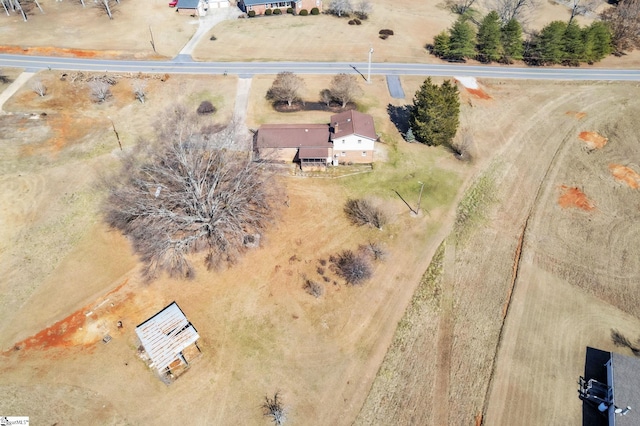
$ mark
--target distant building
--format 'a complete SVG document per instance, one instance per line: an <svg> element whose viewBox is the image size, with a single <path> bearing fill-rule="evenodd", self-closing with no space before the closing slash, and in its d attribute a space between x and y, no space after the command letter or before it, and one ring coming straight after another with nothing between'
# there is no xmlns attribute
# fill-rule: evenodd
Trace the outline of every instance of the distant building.
<svg viewBox="0 0 640 426"><path fill-rule="evenodd" d="M205 16L208 8L208 3L202 0L178 0L176 7L176 10L179 14L183 14L193 16Z"/></svg>
<svg viewBox="0 0 640 426"><path fill-rule="evenodd" d="M136 327L136 333L144 350L140 355L149 360L149 367L156 369L161 376L177 377L189 366L189 362L201 354L197 343L199 336L196 329L188 320L176 302L172 303L153 316Z"/></svg>
<svg viewBox="0 0 640 426"><path fill-rule="evenodd" d="M301 0L287 1L265 0L238 0L238 7L244 12L254 11L258 15L262 15L268 9L281 9L283 13L290 7L297 15L303 8L310 12L312 8L316 7L322 12L322 0Z"/></svg>
<svg viewBox="0 0 640 426"><path fill-rule="evenodd" d="M588 347L586 351L585 370L584 376L579 378L579 398L583 400L583 426L635 426L640 425L640 359Z"/></svg>

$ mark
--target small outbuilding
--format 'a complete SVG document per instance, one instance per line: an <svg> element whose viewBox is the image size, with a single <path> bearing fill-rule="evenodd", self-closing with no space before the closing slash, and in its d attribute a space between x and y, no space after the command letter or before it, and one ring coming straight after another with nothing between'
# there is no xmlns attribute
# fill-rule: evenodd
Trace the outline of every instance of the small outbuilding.
<svg viewBox="0 0 640 426"><path fill-rule="evenodd" d="M586 351L585 370L584 376L580 377L578 393L580 398L583 402L583 426L625 426L640 425L640 359L615 353L587 347Z"/></svg>
<svg viewBox="0 0 640 426"><path fill-rule="evenodd" d="M165 375L176 377L188 367L190 361L200 355L200 349L197 344L200 336L195 328L189 321L175 301L136 327L136 333L146 356L142 357L149 360L149 366L156 369L161 376Z"/></svg>
<svg viewBox="0 0 640 426"><path fill-rule="evenodd" d="M176 11L180 14L183 14L191 16L205 16L208 8L208 3L202 0L178 0L176 7Z"/></svg>

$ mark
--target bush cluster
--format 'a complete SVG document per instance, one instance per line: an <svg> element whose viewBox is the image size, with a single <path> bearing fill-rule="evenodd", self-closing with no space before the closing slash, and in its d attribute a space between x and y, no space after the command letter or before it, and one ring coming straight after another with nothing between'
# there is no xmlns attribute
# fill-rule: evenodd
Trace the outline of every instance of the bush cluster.
<svg viewBox="0 0 640 426"><path fill-rule="evenodd" d="M308 11L306 9L302 9L299 14L301 16L306 16L308 15Z"/></svg>
<svg viewBox="0 0 640 426"><path fill-rule="evenodd" d="M356 19L349 20L348 23L350 25L361 25L361 20L356 18Z"/></svg>
<svg viewBox="0 0 640 426"><path fill-rule="evenodd" d="M210 101L202 101L197 109L197 113L200 115L206 115L215 113L216 109Z"/></svg>

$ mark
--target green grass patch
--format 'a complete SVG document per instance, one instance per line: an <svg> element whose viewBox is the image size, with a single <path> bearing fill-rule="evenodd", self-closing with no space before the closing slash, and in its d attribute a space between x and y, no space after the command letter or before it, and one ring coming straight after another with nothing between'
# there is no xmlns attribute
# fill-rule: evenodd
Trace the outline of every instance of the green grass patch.
<svg viewBox="0 0 640 426"><path fill-rule="evenodd" d="M495 167L491 167L478 178L466 192L463 198L457 208L454 229L455 238L457 242L464 242L468 237L471 231L486 219L486 210L495 200L494 192L495 190Z"/></svg>
<svg viewBox="0 0 640 426"><path fill-rule="evenodd" d="M341 180L351 196L355 197L374 196L385 199L398 198L396 191L412 206L417 204L421 186L420 182L424 183L424 187L421 205L423 209L429 210L452 202L461 184L461 179L456 173L438 168L435 164L436 156L426 150L418 156L413 153L404 152L400 149L396 150L392 147L389 151L389 163L376 163L372 173L349 176Z"/></svg>

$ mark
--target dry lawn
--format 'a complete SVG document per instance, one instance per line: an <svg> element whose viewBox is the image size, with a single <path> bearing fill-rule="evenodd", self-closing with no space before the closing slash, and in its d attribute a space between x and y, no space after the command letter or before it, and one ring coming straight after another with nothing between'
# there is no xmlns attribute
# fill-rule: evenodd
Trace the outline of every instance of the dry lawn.
<svg viewBox="0 0 640 426"><path fill-rule="evenodd" d="M440 338L441 327L451 327L446 319L446 305L425 306L423 315L404 318L411 326L397 331L393 348L404 342L414 342L410 350L389 352L359 419L359 424L472 424L485 413L484 424L499 425L522 424L578 424L581 418L581 403L575 392L576 379L583 370L585 345L614 349L608 337L612 326L631 334L639 320L637 293L630 289L638 279L637 252L634 245L637 226L634 220L639 193L610 175L609 162L638 167L629 161L637 126L633 121L637 88L631 84L557 84L486 82L484 89L492 98L465 110L465 122L473 131L485 174L491 173L496 201L485 210L486 221L476 222L474 232L455 247L453 264L444 263L441 300L446 300L448 285L453 287L453 330L449 340ZM513 277L514 263L524 224L531 211L521 255L521 266L496 363L492 389L488 388L492 374L498 340ZM588 213L574 204L564 209L558 204L562 185L580 187L597 208ZM609 138L607 146L590 154L578 136L584 130L595 131ZM445 396L433 391L442 382L449 384ZM435 333L432 321L439 316L439 331ZM449 363L442 363L442 354L449 355ZM633 104L633 112L621 114ZM579 117L566 111L581 111Z"/></svg>
<svg viewBox="0 0 640 426"><path fill-rule="evenodd" d="M36 7L30 14L28 21L24 23L20 14L0 14L0 53L20 53L21 48L29 48L28 53L43 55L66 55L85 57L99 56L135 58L170 58L176 55L197 29L197 19L177 14L164 0L132 1L123 0L117 7L113 20L109 20L106 14L93 7L93 1L86 2L86 9L74 1L50 2L40 2L46 14L41 14ZM154 53L150 41L150 26L158 53Z"/></svg>
<svg viewBox="0 0 640 426"><path fill-rule="evenodd" d="M0 401L0 411L25 413L35 422L72 423L88 419L99 424L154 423L170 418L205 424L264 424L259 405L264 395L281 389L293 422L303 418L306 424L346 424L358 414L399 319L438 243L449 230L442 226L466 168L441 151L418 145L397 144L398 133L384 118L388 99L382 79L373 84L362 105L375 114L396 162L375 169L414 203L417 197L417 179L429 182L434 197L424 196L423 204L431 214L414 218L383 181L375 195L382 199L393 221L382 231L351 226L342 215L342 202L375 175L359 175L338 180L283 178L291 207L282 206L280 219L262 241L262 245L230 269L212 274L201 269L193 282L163 278L150 285L140 282L136 260L124 238L101 225L98 206L102 194L95 184L103 170L115 167L120 152L111 129L110 116L128 150L140 136L150 136L155 122L172 102L184 101L194 109L203 98L212 98L219 109L218 119L229 118L234 105L232 78L170 77L167 81L151 80L147 104L142 105L133 99L128 78L122 78L113 89L114 98L101 106L90 101L85 85L61 81L57 72L38 75L50 89L50 95L39 99L26 85L4 107L15 114L0 117L2 129L2 200L3 245L0 267L7 278L2 284L2 311L6 313L1 335L0 387L6 397ZM174 300L179 303L202 335L203 356L170 388L164 386L137 356L134 326ZM319 262L340 251L374 240L383 243L390 252L387 262L376 264L374 278L363 287L351 288L326 268L327 284L318 273ZM327 294L317 301L302 290L304 276L323 282ZM108 345L99 342L107 332L114 338ZM114 326L119 319L126 325L121 331Z"/></svg>

